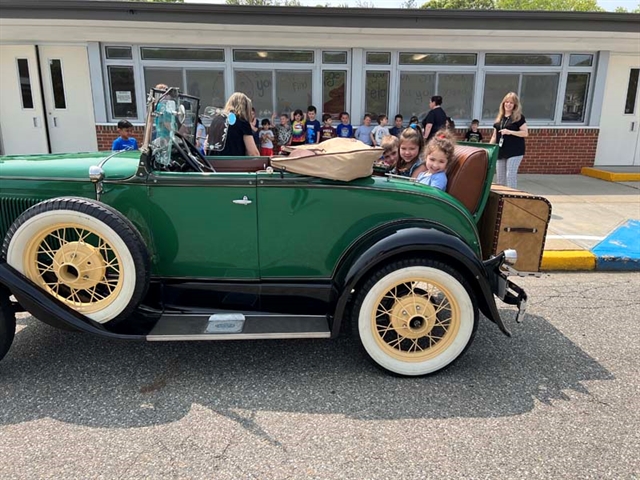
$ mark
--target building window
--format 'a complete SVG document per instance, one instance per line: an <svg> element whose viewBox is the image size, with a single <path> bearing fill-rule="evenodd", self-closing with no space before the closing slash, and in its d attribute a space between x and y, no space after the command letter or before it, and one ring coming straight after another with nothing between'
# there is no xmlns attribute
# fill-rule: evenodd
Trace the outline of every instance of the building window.
<svg viewBox="0 0 640 480"><path fill-rule="evenodd" d="M125 46L106 46L105 49L105 55L107 59L125 59L132 60L132 48Z"/></svg>
<svg viewBox="0 0 640 480"><path fill-rule="evenodd" d="M61 60L57 59L49 59L49 65L54 101L54 107L57 109L66 109L66 101L62 67Z"/></svg>
<svg viewBox="0 0 640 480"><path fill-rule="evenodd" d="M559 73L529 73L517 74L485 74L482 117L485 120L491 120L497 117L500 104L505 95L510 92L515 92L521 100L524 114L527 119L544 120L552 121L554 119L558 85L559 81Z"/></svg>
<svg viewBox="0 0 640 480"><path fill-rule="evenodd" d="M485 64L488 66L560 66L562 62L562 54L499 54L489 53L485 55Z"/></svg>
<svg viewBox="0 0 640 480"><path fill-rule="evenodd" d="M590 77L590 73L569 73L567 77L565 93L563 106L562 117L562 122L584 122L585 118Z"/></svg>
<svg viewBox="0 0 640 480"><path fill-rule="evenodd" d="M275 72L275 78L276 96L277 100L276 105L276 111L280 113L289 113L297 108L302 109L306 114L306 108L312 104L312 71L295 71L285 70ZM259 113L258 116L270 116L272 110L270 109L262 114Z"/></svg>
<svg viewBox="0 0 640 480"><path fill-rule="evenodd" d="M365 111L373 116L374 120L379 114L385 114L389 115L389 82L390 72L386 71L367 71L365 83Z"/></svg>
<svg viewBox="0 0 640 480"><path fill-rule="evenodd" d="M630 70L629 80L627 90L625 105L625 114L635 114L635 109L638 90L638 84L640 69L635 68Z"/></svg>
<svg viewBox="0 0 640 480"><path fill-rule="evenodd" d="M326 51L322 53L322 63L327 64L347 64L347 51L336 52L332 52Z"/></svg>
<svg viewBox="0 0 640 480"><path fill-rule="evenodd" d="M477 61L477 55L473 54L455 53L456 54L428 53L401 53L399 55L399 64L402 65L476 65Z"/></svg>
<svg viewBox="0 0 640 480"><path fill-rule="evenodd" d="M270 116L274 109L273 82L273 71L268 71L235 70L234 75L234 79L235 91L244 93L251 99L258 117L266 116Z"/></svg>
<svg viewBox="0 0 640 480"><path fill-rule="evenodd" d="M206 106L223 107L226 103L224 77L224 72L220 70L192 69L185 69L186 81L186 93L199 98L202 111Z"/></svg>
<svg viewBox="0 0 640 480"><path fill-rule="evenodd" d="M346 109L346 105L347 71L324 70L322 73L323 83L322 88L323 96L322 113L330 113L334 119L339 119L339 114Z"/></svg>
<svg viewBox="0 0 640 480"><path fill-rule="evenodd" d="M411 116L417 116L421 118L427 113L430 96L435 95L436 87L436 73L417 73L400 72L400 81L399 112L407 122Z"/></svg>
<svg viewBox="0 0 640 480"><path fill-rule="evenodd" d="M438 79L437 94L446 99L446 111L448 115L455 119L471 119L473 116L473 102L475 79L475 75L471 73L438 73Z"/></svg>
<svg viewBox="0 0 640 480"><path fill-rule="evenodd" d="M257 50L235 49L233 52L233 60L239 62L260 62L264 63L273 62L300 63L314 63L314 52L305 50Z"/></svg>
<svg viewBox="0 0 640 480"><path fill-rule="evenodd" d="M17 59L17 65L18 71L21 90L22 107L25 109L34 109L33 100L29 70L28 59Z"/></svg>
<svg viewBox="0 0 640 480"><path fill-rule="evenodd" d="M582 67L591 67L593 64L593 54L571 54L570 59L569 66Z"/></svg>
<svg viewBox="0 0 640 480"><path fill-rule="evenodd" d="M133 68L132 66L108 66L107 71L111 104L111 116L114 118L124 118L137 119L138 115L136 99L135 82Z"/></svg>
<svg viewBox="0 0 640 480"><path fill-rule="evenodd" d="M366 52L366 63L372 65L391 65L391 52Z"/></svg>
<svg viewBox="0 0 640 480"><path fill-rule="evenodd" d="M141 56L142 60L184 61L224 62L224 50L220 49L206 49L184 48L171 48L141 47Z"/></svg>

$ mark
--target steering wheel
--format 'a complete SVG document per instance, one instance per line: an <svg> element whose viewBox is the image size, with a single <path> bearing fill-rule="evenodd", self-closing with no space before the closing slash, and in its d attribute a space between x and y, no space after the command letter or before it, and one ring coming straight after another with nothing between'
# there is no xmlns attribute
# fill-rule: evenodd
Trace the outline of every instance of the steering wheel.
<svg viewBox="0 0 640 480"><path fill-rule="evenodd" d="M174 132L174 138L177 139L173 144L178 152L184 159L188 165L196 171L205 173L206 172L215 172L215 169L209 165L202 153L186 138L181 134L177 132Z"/></svg>

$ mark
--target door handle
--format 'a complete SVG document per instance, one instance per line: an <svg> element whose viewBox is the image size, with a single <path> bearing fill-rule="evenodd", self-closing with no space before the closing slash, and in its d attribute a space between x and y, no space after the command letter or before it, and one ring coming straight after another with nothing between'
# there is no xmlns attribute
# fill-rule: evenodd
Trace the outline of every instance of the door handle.
<svg viewBox="0 0 640 480"><path fill-rule="evenodd" d="M53 119L54 127L58 127L57 122L57 117L53 117Z"/></svg>
<svg viewBox="0 0 640 480"><path fill-rule="evenodd" d="M234 205L235 204L244 205L248 205L252 203L252 201L248 199L249 198L245 195L242 199L239 199L233 200Z"/></svg>
<svg viewBox="0 0 640 480"><path fill-rule="evenodd" d="M33 126L36 128L38 128L38 117L33 117Z"/></svg>
<svg viewBox="0 0 640 480"><path fill-rule="evenodd" d="M631 126L630 130L631 132L635 131L635 126L636 122L631 122Z"/></svg>

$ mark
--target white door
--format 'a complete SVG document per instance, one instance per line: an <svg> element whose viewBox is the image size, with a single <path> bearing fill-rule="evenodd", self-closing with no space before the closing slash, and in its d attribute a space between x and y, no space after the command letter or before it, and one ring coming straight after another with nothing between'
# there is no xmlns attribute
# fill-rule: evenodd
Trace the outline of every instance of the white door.
<svg viewBox="0 0 640 480"><path fill-rule="evenodd" d="M97 143L87 48L83 46L39 46L39 52L43 82L43 86L46 108L46 113L52 153L97 151Z"/></svg>
<svg viewBox="0 0 640 480"><path fill-rule="evenodd" d="M628 166L640 164L638 145L640 134L640 95L639 91L640 55L618 55L612 54L609 63L603 103L595 166Z"/></svg>
<svg viewBox="0 0 640 480"><path fill-rule="evenodd" d="M47 137L38 70L34 45L1 45L0 50L0 133L2 137L2 155L48 153Z"/></svg>

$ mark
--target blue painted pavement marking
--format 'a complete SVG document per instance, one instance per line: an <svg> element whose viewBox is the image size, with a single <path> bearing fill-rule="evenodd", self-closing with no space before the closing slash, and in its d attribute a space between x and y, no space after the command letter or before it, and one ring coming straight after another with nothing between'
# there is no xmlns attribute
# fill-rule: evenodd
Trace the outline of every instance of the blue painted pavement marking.
<svg viewBox="0 0 640 480"><path fill-rule="evenodd" d="M640 220L628 220L608 235L604 240L593 247L591 251L596 257L596 270L640 270Z"/></svg>

